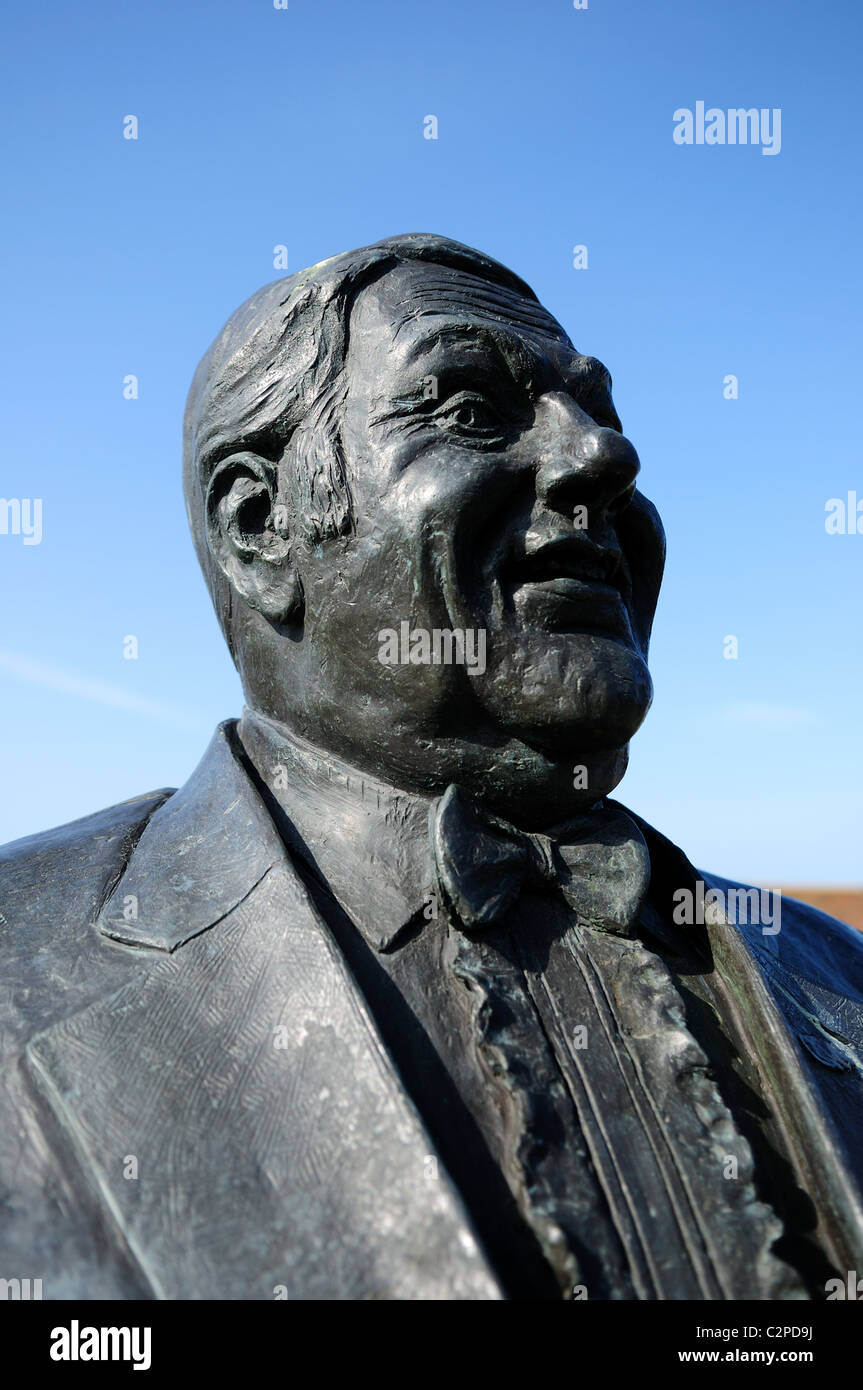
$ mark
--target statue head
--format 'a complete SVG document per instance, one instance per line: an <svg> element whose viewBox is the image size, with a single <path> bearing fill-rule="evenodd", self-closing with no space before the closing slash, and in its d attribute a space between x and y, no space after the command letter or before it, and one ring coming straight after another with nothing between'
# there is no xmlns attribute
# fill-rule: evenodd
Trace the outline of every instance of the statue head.
<svg viewBox="0 0 863 1390"><path fill-rule="evenodd" d="M258 291L234 314L200 363L189 395L184 433L184 477L188 516L199 559L250 706L363 770L404 788L433 795L458 782L498 812L527 827L553 823L593 803L617 784L626 768L627 745L649 708L648 639L662 574L664 542L657 512L636 488L638 454L622 432L604 365L580 353L523 280L473 248L434 235L404 235L337 256Z"/></svg>

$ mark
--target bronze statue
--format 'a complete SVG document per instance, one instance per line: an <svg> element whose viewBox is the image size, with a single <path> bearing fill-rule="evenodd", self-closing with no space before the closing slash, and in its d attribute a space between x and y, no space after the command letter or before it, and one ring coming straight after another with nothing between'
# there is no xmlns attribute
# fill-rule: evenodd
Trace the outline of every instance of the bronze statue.
<svg viewBox="0 0 863 1390"><path fill-rule="evenodd" d="M198 367L186 410L184 479L191 534L247 699L242 719L223 724L185 787L151 794L5 848L0 866L4 1064L0 1130L0 1275L43 1278L44 1297L192 1299L822 1299L831 1279L863 1267L860 1098L863 1067L863 940L814 909L700 873L662 836L610 798L651 699L647 649L665 548L658 513L636 488L639 458L620 428L606 368L580 353L522 280L484 254L440 236L394 236L265 287L235 313Z"/></svg>

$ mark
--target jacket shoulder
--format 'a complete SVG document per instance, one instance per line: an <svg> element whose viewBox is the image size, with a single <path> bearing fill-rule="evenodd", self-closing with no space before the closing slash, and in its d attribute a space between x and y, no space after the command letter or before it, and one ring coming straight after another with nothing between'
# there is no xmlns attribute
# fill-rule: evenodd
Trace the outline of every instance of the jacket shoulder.
<svg viewBox="0 0 863 1390"><path fill-rule="evenodd" d="M14 841L0 848L0 959L5 987L0 1009L0 1030L6 1043L49 1022L56 1012L81 1004L98 985L100 943L93 926L100 906L120 876L131 853L152 815L172 793L172 789L163 789L118 804L68 824Z"/></svg>
<svg viewBox="0 0 863 1390"><path fill-rule="evenodd" d="M701 879L706 887L719 890L732 914L732 920L764 969L769 966L799 980L805 979L841 997L863 1002L863 933L803 902L780 894L776 904L768 891L693 867L681 849L629 809L621 806L638 825L647 840L651 861L651 890L670 917L679 888L691 888L693 880ZM760 922L762 891L767 893L765 921ZM759 906L753 921L753 894L759 898Z"/></svg>
<svg viewBox="0 0 863 1390"><path fill-rule="evenodd" d="M749 919L736 922L758 954L774 965L863 1003L863 934L849 925L808 904L778 892L772 893L714 875L703 873L704 881L724 892L727 900L744 901L747 895L754 894L773 899L765 918L767 929L749 914Z"/></svg>
<svg viewBox="0 0 863 1390"><path fill-rule="evenodd" d="M103 880L105 871L124 862L153 813L173 793L173 789L162 790L133 798L61 826L16 840L0 847L0 909L7 925L32 922L63 902L69 908L80 890Z"/></svg>

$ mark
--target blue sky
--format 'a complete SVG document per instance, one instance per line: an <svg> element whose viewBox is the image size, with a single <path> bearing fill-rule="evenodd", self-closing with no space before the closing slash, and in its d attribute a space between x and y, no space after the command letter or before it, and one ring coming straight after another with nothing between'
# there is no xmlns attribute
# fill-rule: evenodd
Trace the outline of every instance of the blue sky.
<svg viewBox="0 0 863 1390"><path fill-rule="evenodd" d="M623 425L642 457L642 487L663 513L670 553L652 649L656 699L617 795L678 842L701 868L762 883L861 883L861 535L827 535L824 503L863 487L859 437L861 350L859 79L863 10L854 0L725 0L592 0L579 12L569 0L396 2L229 0L26 6L7 11L6 75L0 91L8 208L3 220L3 498L42 499L42 541L0 533L3 594L0 842L44 828L188 776L218 720L239 712L242 696L187 539L179 477L184 397L197 361L230 311L274 276L273 247L287 245L289 271L395 232L437 230L490 252L526 277L582 349L610 366ZM676 145L673 112L702 100L711 108L781 108L781 152L766 157L758 146ZM573 245L588 246L588 269L573 269ZM138 116L139 139L123 139L123 117ZM123 399L126 375L139 377L139 399ZM438 140L422 138L426 115L438 116ZM739 399L723 398L726 375L738 376ZM738 660L723 659L726 636L738 637ZM123 659L125 637L138 638L138 660Z"/></svg>

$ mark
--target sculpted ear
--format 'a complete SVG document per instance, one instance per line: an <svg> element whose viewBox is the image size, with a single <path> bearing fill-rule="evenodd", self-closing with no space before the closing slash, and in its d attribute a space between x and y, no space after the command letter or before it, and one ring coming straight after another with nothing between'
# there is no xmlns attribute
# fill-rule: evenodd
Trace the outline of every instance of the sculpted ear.
<svg viewBox="0 0 863 1390"><path fill-rule="evenodd" d="M294 564L286 508L277 502L278 490L277 470L268 460L249 452L239 452L221 461L214 471L207 488L206 505L208 541L212 555L234 588L249 605L276 623L296 622L303 616L302 586Z"/></svg>

